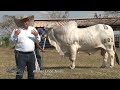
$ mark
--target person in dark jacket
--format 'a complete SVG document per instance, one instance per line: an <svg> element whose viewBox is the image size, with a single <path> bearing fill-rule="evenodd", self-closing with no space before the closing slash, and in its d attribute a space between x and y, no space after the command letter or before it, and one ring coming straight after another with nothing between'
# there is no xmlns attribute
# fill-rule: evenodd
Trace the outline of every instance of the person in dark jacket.
<svg viewBox="0 0 120 90"><path fill-rule="evenodd" d="M43 66L42 59L40 53L39 49L40 50L41 50L43 54L44 50L40 45L40 43L35 43L35 51L36 57L40 70L43 70ZM41 37L41 41L43 38L43 36L45 32L43 28L37 28L38 32Z"/></svg>

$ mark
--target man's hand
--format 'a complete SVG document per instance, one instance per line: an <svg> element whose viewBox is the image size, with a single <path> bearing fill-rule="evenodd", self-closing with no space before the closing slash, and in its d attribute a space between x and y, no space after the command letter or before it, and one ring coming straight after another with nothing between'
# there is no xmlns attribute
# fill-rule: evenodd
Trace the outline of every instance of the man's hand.
<svg viewBox="0 0 120 90"><path fill-rule="evenodd" d="M34 30L33 29L31 33L35 36L38 36L39 33Z"/></svg>
<svg viewBox="0 0 120 90"><path fill-rule="evenodd" d="M41 49L41 52L45 52L45 50L43 49Z"/></svg>
<svg viewBox="0 0 120 90"><path fill-rule="evenodd" d="M43 48L40 48L42 47L38 44L40 43L36 43L37 47L38 48L43 52L45 52Z"/></svg>
<svg viewBox="0 0 120 90"><path fill-rule="evenodd" d="M17 29L15 31L15 35L18 36L21 32L21 30Z"/></svg>

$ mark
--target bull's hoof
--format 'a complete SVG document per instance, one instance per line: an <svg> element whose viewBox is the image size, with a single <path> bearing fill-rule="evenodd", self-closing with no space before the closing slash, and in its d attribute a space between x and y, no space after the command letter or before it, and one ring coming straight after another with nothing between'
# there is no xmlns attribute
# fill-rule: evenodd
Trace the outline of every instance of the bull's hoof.
<svg viewBox="0 0 120 90"><path fill-rule="evenodd" d="M70 69L74 69L76 67L71 65L70 64Z"/></svg>
<svg viewBox="0 0 120 90"><path fill-rule="evenodd" d="M114 67L110 65L109 68L113 68Z"/></svg>
<svg viewBox="0 0 120 90"><path fill-rule="evenodd" d="M113 68L113 66L102 66L99 68Z"/></svg>
<svg viewBox="0 0 120 90"><path fill-rule="evenodd" d="M103 65L99 68L107 68L107 66L103 66Z"/></svg>

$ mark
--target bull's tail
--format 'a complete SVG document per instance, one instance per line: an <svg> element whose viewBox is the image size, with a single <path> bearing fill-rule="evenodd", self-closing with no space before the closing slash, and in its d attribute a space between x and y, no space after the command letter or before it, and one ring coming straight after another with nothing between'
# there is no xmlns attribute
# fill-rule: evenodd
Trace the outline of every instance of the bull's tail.
<svg viewBox="0 0 120 90"><path fill-rule="evenodd" d="M118 56L116 52L116 50L115 43L113 47L115 54L115 58L117 63L120 64L120 61Z"/></svg>

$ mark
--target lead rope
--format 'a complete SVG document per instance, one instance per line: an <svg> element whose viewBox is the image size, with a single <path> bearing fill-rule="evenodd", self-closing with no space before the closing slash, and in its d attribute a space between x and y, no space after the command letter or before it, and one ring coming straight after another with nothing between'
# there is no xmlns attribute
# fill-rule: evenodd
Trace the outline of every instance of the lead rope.
<svg viewBox="0 0 120 90"><path fill-rule="evenodd" d="M41 65L43 69L43 53L45 52L42 52L41 61ZM43 44L43 49L44 51L46 41L46 37Z"/></svg>
<svg viewBox="0 0 120 90"><path fill-rule="evenodd" d="M40 68L38 64L35 52L34 50L35 62L35 72L39 72L40 70Z"/></svg>

